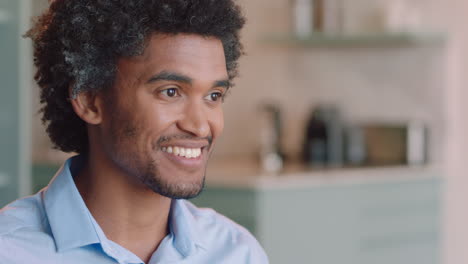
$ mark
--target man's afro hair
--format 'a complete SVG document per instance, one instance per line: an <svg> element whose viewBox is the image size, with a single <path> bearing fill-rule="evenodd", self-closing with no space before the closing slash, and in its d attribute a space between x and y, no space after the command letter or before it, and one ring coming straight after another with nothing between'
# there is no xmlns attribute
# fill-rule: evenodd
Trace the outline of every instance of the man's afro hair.
<svg viewBox="0 0 468 264"><path fill-rule="evenodd" d="M222 41L225 54L227 70L230 80L237 76L237 62L242 53L242 46L239 39L239 31L243 27L245 20L238 5L232 0L55 0L44 14L39 17L35 25L27 34L34 42L34 62L37 68L35 78L41 90L40 96L42 120L47 127L47 132L55 147L65 152L85 153L88 149L88 141L86 125L73 111L70 101L70 88L72 97L85 90L94 92L112 87L115 78L117 60L122 57L135 56L141 54L150 35L155 32L168 34L191 33L209 37L216 37Z"/></svg>

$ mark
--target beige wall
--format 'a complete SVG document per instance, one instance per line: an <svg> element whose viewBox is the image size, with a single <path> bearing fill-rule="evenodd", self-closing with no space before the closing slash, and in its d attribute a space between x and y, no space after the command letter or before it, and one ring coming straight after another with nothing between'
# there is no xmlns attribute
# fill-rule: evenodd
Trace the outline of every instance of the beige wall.
<svg viewBox="0 0 468 264"><path fill-rule="evenodd" d="M445 237L444 263L451 264L468 263L468 251L466 245L468 245L468 212L466 208L466 202L468 198L468 179L466 173L467 169L468 143L466 136L468 132L468 125L466 118L468 111L466 104L468 97L468 91L466 87L468 83L467 68L468 54L467 50L468 44L468 30L466 26L468 18L466 14L468 7L468 2L463 0L433 0L428 12L433 18L434 24L447 29L450 33L447 61L447 84L445 88L446 98L446 108L448 120L447 133L448 143L446 147L447 163L447 178L445 190L445 206L446 211L444 219Z"/></svg>

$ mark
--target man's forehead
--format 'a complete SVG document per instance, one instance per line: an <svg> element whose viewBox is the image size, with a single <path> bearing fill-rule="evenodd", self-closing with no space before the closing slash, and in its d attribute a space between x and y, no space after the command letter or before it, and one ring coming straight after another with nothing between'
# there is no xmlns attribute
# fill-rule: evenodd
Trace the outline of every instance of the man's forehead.
<svg viewBox="0 0 468 264"><path fill-rule="evenodd" d="M153 76L162 72L172 72L189 77L195 80L198 79L215 81L228 79L224 51L222 43L219 39L212 37L208 37L192 34L164 34L156 33L151 36L148 41L142 54L138 56L127 58L122 58L118 64L118 69L121 74L128 74L132 72L135 77L142 81L146 82Z"/></svg>
<svg viewBox="0 0 468 264"><path fill-rule="evenodd" d="M153 55L165 55L171 53L171 55L189 53L196 50L195 54L200 54L200 52L206 52L202 55L223 55L220 57L224 58L224 53L223 44L219 38L199 35L195 34L181 33L175 34L153 33L149 38L142 55L146 59L151 57Z"/></svg>

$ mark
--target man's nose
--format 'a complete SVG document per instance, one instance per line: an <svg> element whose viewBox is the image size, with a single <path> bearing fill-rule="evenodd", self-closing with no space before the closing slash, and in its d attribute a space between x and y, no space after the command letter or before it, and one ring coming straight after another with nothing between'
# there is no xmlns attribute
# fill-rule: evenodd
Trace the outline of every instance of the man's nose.
<svg viewBox="0 0 468 264"><path fill-rule="evenodd" d="M199 137L206 137L210 136L210 130L209 119L205 107L202 103L196 102L190 102L185 105L182 116L177 123L179 128L180 129L194 136Z"/></svg>

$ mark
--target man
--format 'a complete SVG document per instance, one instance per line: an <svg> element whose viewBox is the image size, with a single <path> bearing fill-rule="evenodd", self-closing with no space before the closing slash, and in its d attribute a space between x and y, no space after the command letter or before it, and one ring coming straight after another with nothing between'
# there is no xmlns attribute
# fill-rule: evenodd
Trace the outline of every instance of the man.
<svg viewBox="0 0 468 264"><path fill-rule="evenodd" d="M203 187L206 165L214 143L223 129L222 102L236 75L237 61L242 52L239 36L244 20L239 8L232 0L56 0L28 34L33 39L35 51L36 79L41 89L42 111L48 134L57 149L67 152L76 152L80 154L67 160L46 189L33 196L15 201L0 211L0 263L153 263L269 263L263 249L248 231L212 210L198 208L185 200L199 194Z"/></svg>

